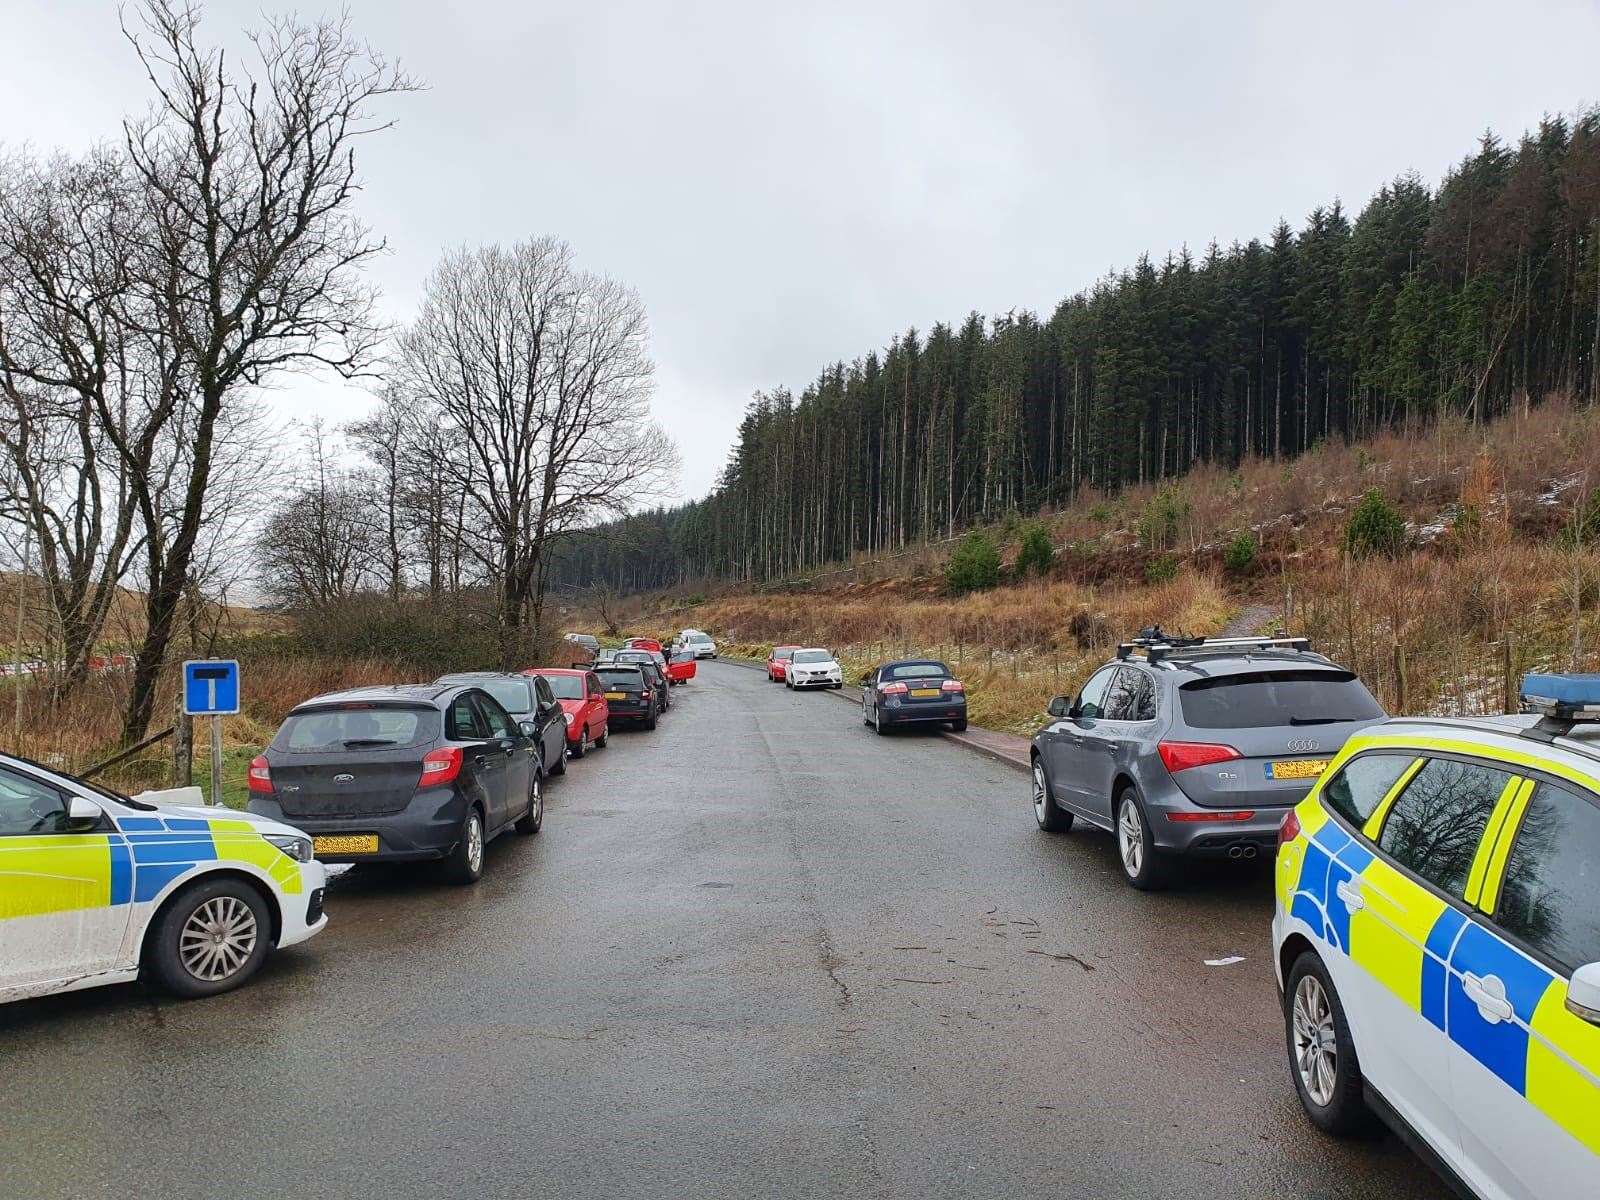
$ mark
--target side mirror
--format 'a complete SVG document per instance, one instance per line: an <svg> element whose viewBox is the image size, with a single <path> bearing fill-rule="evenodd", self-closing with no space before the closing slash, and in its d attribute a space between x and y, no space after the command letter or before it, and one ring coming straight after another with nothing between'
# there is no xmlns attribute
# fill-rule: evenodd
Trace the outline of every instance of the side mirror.
<svg viewBox="0 0 1600 1200"><path fill-rule="evenodd" d="M533 737L537 735L538 729L537 723L533 720L527 718L518 721L518 727L521 734L525 737Z"/></svg>
<svg viewBox="0 0 1600 1200"><path fill-rule="evenodd" d="M1048 708L1049 715L1053 718L1060 720L1069 718L1071 711L1071 702L1067 696L1055 696L1050 702Z"/></svg>
<svg viewBox="0 0 1600 1200"><path fill-rule="evenodd" d="M72 832L84 832L98 826L103 818L103 813L99 806L84 797L73 795L69 799L66 823L68 830Z"/></svg>
<svg viewBox="0 0 1600 1200"><path fill-rule="evenodd" d="M1600 963L1591 963L1576 970L1569 982L1565 1004L1569 1012L1592 1025L1600 1026Z"/></svg>

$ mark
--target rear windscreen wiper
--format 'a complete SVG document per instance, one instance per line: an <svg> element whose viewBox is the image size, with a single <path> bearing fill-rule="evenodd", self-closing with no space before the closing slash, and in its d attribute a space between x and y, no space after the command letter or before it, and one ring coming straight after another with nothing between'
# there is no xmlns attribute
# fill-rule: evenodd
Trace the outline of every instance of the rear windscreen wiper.
<svg viewBox="0 0 1600 1200"><path fill-rule="evenodd" d="M348 749L360 747L393 746L399 743L391 739L371 738L352 738L343 741L342 746Z"/></svg>
<svg viewBox="0 0 1600 1200"><path fill-rule="evenodd" d="M1355 716L1309 717L1294 716L1289 719L1289 725L1294 726L1314 725L1351 722L1363 719Z"/></svg>

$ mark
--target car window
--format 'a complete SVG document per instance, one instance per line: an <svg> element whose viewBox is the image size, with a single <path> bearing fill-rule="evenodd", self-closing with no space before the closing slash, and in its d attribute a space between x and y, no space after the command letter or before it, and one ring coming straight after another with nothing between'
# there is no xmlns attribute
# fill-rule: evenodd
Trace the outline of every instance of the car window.
<svg viewBox="0 0 1600 1200"><path fill-rule="evenodd" d="M613 690L624 688L639 690L645 685L641 667L630 667L605 670L597 673L597 678L603 687Z"/></svg>
<svg viewBox="0 0 1600 1200"><path fill-rule="evenodd" d="M795 652L792 648L776 648L772 653L773 660L786 661L792 658Z"/></svg>
<svg viewBox="0 0 1600 1200"><path fill-rule="evenodd" d="M471 695L465 693L455 698L450 707L449 720L450 738L457 740L471 740L488 737L488 732L471 700Z"/></svg>
<svg viewBox="0 0 1600 1200"><path fill-rule="evenodd" d="M0 767L0 835L54 833L66 828L67 800L60 791L28 775Z"/></svg>
<svg viewBox="0 0 1600 1200"><path fill-rule="evenodd" d="M511 718L503 707L492 698L480 695L474 698L482 720L487 728L489 736L493 738L506 738L514 735L515 729Z"/></svg>
<svg viewBox="0 0 1600 1200"><path fill-rule="evenodd" d="M484 680L474 681L476 685L491 695L506 712L513 714L530 714L534 708L530 685L531 681L525 678L494 678Z"/></svg>
<svg viewBox="0 0 1600 1200"><path fill-rule="evenodd" d="M1240 729L1327 724L1380 719L1384 712L1361 682L1350 672L1324 670L1316 671L1270 671L1225 675L1187 682L1178 690L1185 724L1198 729Z"/></svg>
<svg viewBox="0 0 1600 1200"><path fill-rule="evenodd" d="M794 661L798 663L830 662L831 656L827 650L803 650L794 653Z"/></svg>
<svg viewBox="0 0 1600 1200"><path fill-rule="evenodd" d="M1344 817L1359 829L1364 825L1415 758L1409 754L1369 753L1353 758L1321 789L1320 798L1329 807Z"/></svg>
<svg viewBox="0 0 1600 1200"><path fill-rule="evenodd" d="M589 694L592 696L599 693L603 690L599 677L595 673L590 673L585 676L588 687Z"/></svg>
<svg viewBox="0 0 1600 1200"><path fill-rule="evenodd" d="M1512 776L1507 772L1478 763L1438 758L1427 761L1392 804L1379 835L1378 846L1401 864L1449 895L1463 898L1470 868L1491 813Z"/></svg>
<svg viewBox="0 0 1600 1200"><path fill-rule="evenodd" d="M554 704L556 700L553 690L548 680L542 677L534 679L534 684L539 706L543 708Z"/></svg>
<svg viewBox="0 0 1600 1200"><path fill-rule="evenodd" d="M1154 688L1149 676L1139 669L1131 667L1122 667L1117 673L1106 695L1102 719L1132 721L1153 720L1155 715Z"/></svg>
<svg viewBox="0 0 1600 1200"><path fill-rule="evenodd" d="M897 664L886 669L885 673L888 678L897 679L940 677L948 677L950 673L944 663L931 661Z"/></svg>
<svg viewBox="0 0 1600 1200"><path fill-rule="evenodd" d="M1113 677L1120 668L1114 667L1104 667L1091 677L1080 692L1076 704L1076 715L1083 719L1096 719L1102 716L1106 694Z"/></svg>
<svg viewBox="0 0 1600 1200"><path fill-rule="evenodd" d="M1507 859L1494 916L1497 924L1570 972L1588 963L1600 961L1600 805L1566 786L1541 781L1535 788Z"/></svg>
<svg viewBox="0 0 1600 1200"><path fill-rule="evenodd" d="M354 704L346 706L290 713L271 743L274 750L304 753L348 749L383 749L408 747L435 740L439 729L438 715L435 710L411 707Z"/></svg>

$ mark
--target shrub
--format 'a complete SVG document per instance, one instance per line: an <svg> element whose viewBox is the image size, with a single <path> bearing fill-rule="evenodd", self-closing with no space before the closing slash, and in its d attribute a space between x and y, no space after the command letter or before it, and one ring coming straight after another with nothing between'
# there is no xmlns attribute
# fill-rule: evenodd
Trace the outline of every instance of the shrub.
<svg viewBox="0 0 1600 1200"><path fill-rule="evenodd" d="M1179 560L1175 554L1165 554L1150 558L1145 567L1145 580L1153 585L1170 582L1176 578Z"/></svg>
<svg viewBox="0 0 1600 1200"><path fill-rule="evenodd" d="M1160 488L1142 512L1138 521L1138 533L1141 544L1152 550L1162 551L1172 549L1177 543L1184 523L1191 515L1191 506L1174 485Z"/></svg>
<svg viewBox="0 0 1600 1200"><path fill-rule="evenodd" d="M1591 544L1600 538L1600 488L1596 488L1576 504L1560 536L1561 543L1569 548Z"/></svg>
<svg viewBox="0 0 1600 1200"><path fill-rule="evenodd" d="M967 534L957 546L946 566L946 584L952 592L961 593L992 588L1000 581L1000 561L998 551L992 538L980 531L975 530Z"/></svg>
<svg viewBox="0 0 1600 1200"><path fill-rule="evenodd" d="M1248 532L1241 532L1225 548L1223 559L1226 569L1236 574L1242 574L1248 572L1254 564L1257 552L1257 545L1254 535Z"/></svg>
<svg viewBox="0 0 1600 1200"><path fill-rule="evenodd" d="M1399 513L1378 488L1371 488L1365 493L1350 517L1345 534L1345 550L1355 558L1364 558L1374 555L1394 556L1404 547L1406 539L1405 523Z"/></svg>
<svg viewBox="0 0 1600 1200"><path fill-rule="evenodd" d="M1000 526L1000 537L1002 541L1007 541L1016 534L1020 521L1019 513L1014 509L1007 509Z"/></svg>
<svg viewBox="0 0 1600 1200"><path fill-rule="evenodd" d="M1054 557L1054 547L1043 521L1033 521L1024 527L1016 563L1016 571L1019 577L1025 576L1031 572L1043 575L1048 572Z"/></svg>

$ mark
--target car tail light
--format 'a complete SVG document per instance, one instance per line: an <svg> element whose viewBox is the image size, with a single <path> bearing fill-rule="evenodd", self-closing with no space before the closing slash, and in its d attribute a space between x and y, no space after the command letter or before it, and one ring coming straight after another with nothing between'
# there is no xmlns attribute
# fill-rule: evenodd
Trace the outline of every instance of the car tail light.
<svg viewBox="0 0 1600 1200"><path fill-rule="evenodd" d="M883 694L906 694L909 690L908 685L903 682L893 682L881 685L880 690Z"/></svg>
<svg viewBox="0 0 1600 1200"><path fill-rule="evenodd" d="M247 775L247 790L253 793L262 793L269 794L273 792L269 764L264 755L258 755L251 761Z"/></svg>
<svg viewBox="0 0 1600 1200"><path fill-rule="evenodd" d="M1249 820L1256 815L1254 810L1221 810L1200 812L1177 811L1166 813L1169 821L1181 823L1199 823L1240 822Z"/></svg>
<svg viewBox="0 0 1600 1200"><path fill-rule="evenodd" d="M1278 845L1281 846L1298 838L1301 832L1301 826L1295 809L1290 809L1285 815L1278 832Z"/></svg>
<svg viewBox="0 0 1600 1200"><path fill-rule="evenodd" d="M436 786L454 781L459 774L463 760L463 750L459 747L445 747L430 752L423 760L419 786L426 787Z"/></svg>
<svg viewBox="0 0 1600 1200"><path fill-rule="evenodd" d="M943 691L949 693L964 693L964 685L960 680L948 679L943 682L941 686Z"/></svg>
<svg viewBox="0 0 1600 1200"><path fill-rule="evenodd" d="M1169 772L1175 774L1183 770L1238 759L1243 757L1235 748L1222 744L1164 741L1158 744L1159 755Z"/></svg>

